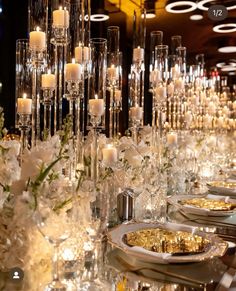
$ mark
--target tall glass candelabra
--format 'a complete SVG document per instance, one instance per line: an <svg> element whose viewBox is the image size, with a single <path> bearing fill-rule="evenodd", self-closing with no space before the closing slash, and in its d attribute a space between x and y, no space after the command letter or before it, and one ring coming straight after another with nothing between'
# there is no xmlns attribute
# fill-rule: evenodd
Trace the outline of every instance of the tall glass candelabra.
<svg viewBox="0 0 236 291"><path fill-rule="evenodd" d="M65 82L64 75L66 60L67 60L69 40L70 13L70 5L69 1L63 0L53 0L51 7L51 21L50 25L51 29L50 41L53 46L50 55L53 55L53 59L52 64L55 68L56 82L55 92L54 113L54 119L53 124L54 132L61 129L63 116L62 107L63 97L65 93Z"/></svg>
<svg viewBox="0 0 236 291"><path fill-rule="evenodd" d="M90 98L87 105L88 107L87 125L88 129L92 129L93 133L93 141L91 151L91 160L92 176L95 184L98 176L97 143L97 130L105 130L105 117L106 93L106 85L107 63L107 40L102 38L95 38L90 40L91 46L91 70L88 76L89 94Z"/></svg>
<svg viewBox="0 0 236 291"><path fill-rule="evenodd" d="M121 81L122 75L121 77L122 70L121 72L122 62L122 55L119 51L119 27L115 26L110 26L107 31L108 43L108 57L107 80L107 85L109 89L110 93L109 112L109 136L113 138L117 136L119 129L119 114L121 102Z"/></svg>

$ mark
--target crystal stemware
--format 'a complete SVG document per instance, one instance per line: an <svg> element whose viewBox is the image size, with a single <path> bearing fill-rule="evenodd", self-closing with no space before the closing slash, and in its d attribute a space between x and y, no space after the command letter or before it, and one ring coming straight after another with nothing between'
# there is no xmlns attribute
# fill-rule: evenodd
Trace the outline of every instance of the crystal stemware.
<svg viewBox="0 0 236 291"><path fill-rule="evenodd" d="M72 227L71 214L71 209L65 208L59 209L61 210L55 208L55 204L50 200L46 199L38 202L37 210L34 213L33 218L37 225L38 229L45 239L52 244L54 248L53 263L53 278L52 282L48 284L45 290L50 291L62 291L66 290L66 286L60 281L59 274L59 270L58 257L60 244L66 240L70 236Z"/></svg>

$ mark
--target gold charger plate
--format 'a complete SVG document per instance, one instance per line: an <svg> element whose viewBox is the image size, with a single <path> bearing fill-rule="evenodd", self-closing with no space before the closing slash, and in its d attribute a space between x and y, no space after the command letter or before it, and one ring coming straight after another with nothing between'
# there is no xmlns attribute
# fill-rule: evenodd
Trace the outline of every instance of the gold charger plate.
<svg viewBox="0 0 236 291"><path fill-rule="evenodd" d="M189 214L193 214L203 216L212 216L223 217L230 216L236 214L236 200L226 196L213 195L209 194L205 194L203 195L176 195L167 199L169 203L176 206L179 210Z"/></svg>
<svg viewBox="0 0 236 291"><path fill-rule="evenodd" d="M139 223L123 224L111 230L108 234L108 238L109 242L126 253L144 261L154 262L159 264L182 263L199 262L209 260L214 257L218 257L223 256L227 248L227 244L217 236L212 234L208 234L201 231L198 228L186 225L173 223ZM128 245L124 239L126 234L149 229L159 229L171 231L176 232L186 232L193 236L195 235L201 237L209 242L205 248L200 252L195 253L191 254L189 252L178 254L180 253L157 252L146 249L144 247L135 245L136 246L132 246Z"/></svg>

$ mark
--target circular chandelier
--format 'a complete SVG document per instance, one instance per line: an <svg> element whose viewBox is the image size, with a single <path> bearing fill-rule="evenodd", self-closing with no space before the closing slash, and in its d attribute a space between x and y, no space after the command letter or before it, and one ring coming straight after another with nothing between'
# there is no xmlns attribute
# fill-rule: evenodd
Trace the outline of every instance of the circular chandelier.
<svg viewBox="0 0 236 291"><path fill-rule="evenodd" d="M169 1L165 8L167 12L172 13L177 13L175 14L182 13L186 13L194 11L197 7L197 4L195 2L191 1ZM182 6L182 10L181 8Z"/></svg>
<svg viewBox="0 0 236 291"><path fill-rule="evenodd" d="M236 46L223 46L219 48L218 47L218 52L223 53L235 53L236 51Z"/></svg>
<svg viewBox="0 0 236 291"><path fill-rule="evenodd" d="M213 31L219 33L228 33L235 32L236 30L236 23L227 23L223 24L220 24L216 25L213 27Z"/></svg>
<svg viewBox="0 0 236 291"><path fill-rule="evenodd" d="M189 16L190 20L194 21L198 21L203 19L203 12L201 10L197 9L198 10L194 11L192 15Z"/></svg>
<svg viewBox="0 0 236 291"><path fill-rule="evenodd" d="M205 5L209 3L210 4L212 3L210 2L215 2L215 0L201 0L197 3L197 7L202 10L206 11L210 8ZM230 5L226 6L228 5L224 3L221 3L228 9L226 10L231 10L236 9L236 5Z"/></svg>
<svg viewBox="0 0 236 291"><path fill-rule="evenodd" d="M105 21L109 19L109 16L105 14L94 14L90 16L90 20L94 22L96 22Z"/></svg>

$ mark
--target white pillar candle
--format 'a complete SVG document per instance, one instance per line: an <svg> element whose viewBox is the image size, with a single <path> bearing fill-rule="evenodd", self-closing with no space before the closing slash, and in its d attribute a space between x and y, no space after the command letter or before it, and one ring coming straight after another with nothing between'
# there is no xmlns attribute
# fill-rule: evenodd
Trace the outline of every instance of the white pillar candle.
<svg viewBox="0 0 236 291"><path fill-rule="evenodd" d="M205 92L201 92L200 95L201 102L203 105L206 101L206 96Z"/></svg>
<svg viewBox="0 0 236 291"><path fill-rule="evenodd" d="M144 60L144 49L139 47L138 45L138 47L133 49L133 61L135 62L139 62Z"/></svg>
<svg viewBox="0 0 236 291"><path fill-rule="evenodd" d="M90 47L85 47L87 46L81 47L83 46L79 46L75 47L75 58L76 62L81 63L84 61L89 61L91 58L91 51Z"/></svg>
<svg viewBox="0 0 236 291"><path fill-rule="evenodd" d="M228 116L229 112L229 110L227 106L224 106L223 110L222 108L222 113L226 116Z"/></svg>
<svg viewBox="0 0 236 291"><path fill-rule="evenodd" d="M209 114L205 114L207 115L203 116L203 126L206 128L210 128L212 125L212 118Z"/></svg>
<svg viewBox="0 0 236 291"><path fill-rule="evenodd" d="M34 31L30 32L29 37L29 45L30 49L37 51L41 51L46 49L46 36L45 32L40 31L39 27L37 27L36 31Z"/></svg>
<svg viewBox="0 0 236 291"><path fill-rule="evenodd" d="M193 118L192 115L191 111L187 111L185 114L185 121L189 126L191 123Z"/></svg>
<svg viewBox="0 0 236 291"><path fill-rule="evenodd" d="M167 85L167 92L169 96L172 96L174 93L174 86L172 82L171 83Z"/></svg>
<svg viewBox="0 0 236 291"><path fill-rule="evenodd" d="M185 86L184 81L182 78L179 78L175 80L174 83L175 90L183 90L184 88L184 84Z"/></svg>
<svg viewBox="0 0 236 291"><path fill-rule="evenodd" d="M143 108L138 106L134 106L136 107L131 107L129 111L129 113L131 120L138 120L138 121L142 120L143 116Z"/></svg>
<svg viewBox="0 0 236 291"><path fill-rule="evenodd" d="M44 90L44 88L51 89L55 89L56 83L55 74L51 74L49 71L47 74L42 74L41 79L41 85Z"/></svg>
<svg viewBox="0 0 236 291"><path fill-rule="evenodd" d="M118 156L117 149L111 145L106 145L108 146L102 149L102 153L103 161L105 165L111 165L117 162L118 158Z"/></svg>
<svg viewBox="0 0 236 291"><path fill-rule="evenodd" d="M171 75L173 79L178 78L179 78L180 73L179 72L179 68L178 64L175 64L175 66L171 68Z"/></svg>
<svg viewBox="0 0 236 291"><path fill-rule="evenodd" d="M166 98L167 94L166 86L160 85L156 88L155 92L155 96L158 101L161 101Z"/></svg>
<svg viewBox="0 0 236 291"><path fill-rule="evenodd" d="M31 114L32 110L32 99L28 98L26 98L26 94L23 94L23 98L17 98L17 113L22 114Z"/></svg>
<svg viewBox="0 0 236 291"><path fill-rule="evenodd" d="M115 94L114 98L116 102L120 102L121 100L121 90L117 89L115 89Z"/></svg>
<svg viewBox="0 0 236 291"><path fill-rule="evenodd" d="M62 7L59 7L59 9L53 11L53 27L58 28L68 28L69 26L69 13L67 9L66 8L62 9Z"/></svg>
<svg viewBox="0 0 236 291"><path fill-rule="evenodd" d="M236 101L234 101L233 104L233 109L236 110Z"/></svg>
<svg viewBox="0 0 236 291"><path fill-rule="evenodd" d="M167 140L167 144L170 146L175 145L177 145L178 138L177 137L177 133L173 132L169 132L168 134L167 132L167 138L166 136Z"/></svg>
<svg viewBox="0 0 236 291"><path fill-rule="evenodd" d="M101 117L104 113L105 108L104 107L104 100L102 99L90 99L89 102L89 110L90 114L94 116Z"/></svg>
<svg viewBox="0 0 236 291"><path fill-rule="evenodd" d="M117 78L118 76L117 68L113 65L110 66L112 67L108 67L107 70L107 76L109 80L112 80Z"/></svg>
<svg viewBox="0 0 236 291"><path fill-rule="evenodd" d="M199 104L199 98L195 93L191 98L192 105L193 104L196 106L200 105Z"/></svg>
<svg viewBox="0 0 236 291"><path fill-rule="evenodd" d="M209 102L208 106L208 110L209 114L214 115L216 111L216 107L214 103L212 101L210 102Z"/></svg>
<svg viewBox="0 0 236 291"><path fill-rule="evenodd" d="M80 80L81 78L82 68L80 64L75 63L75 61L73 58L72 63L70 63L66 64L65 69L65 80L68 81L75 81L75 82Z"/></svg>
<svg viewBox="0 0 236 291"><path fill-rule="evenodd" d="M220 116L217 120L217 124L218 128L222 128L224 124L224 118Z"/></svg>
<svg viewBox="0 0 236 291"><path fill-rule="evenodd" d="M161 74L159 70L158 69L154 69L154 70L150 72L150 82L155 83L157 83L161 81Z"/></svg>
<svg viewBox="0 0 236 291"><path fill-rule="evenodd" d="M234 121L231 117L229 120L229 125L232 129L234 125Z"/></svg>

